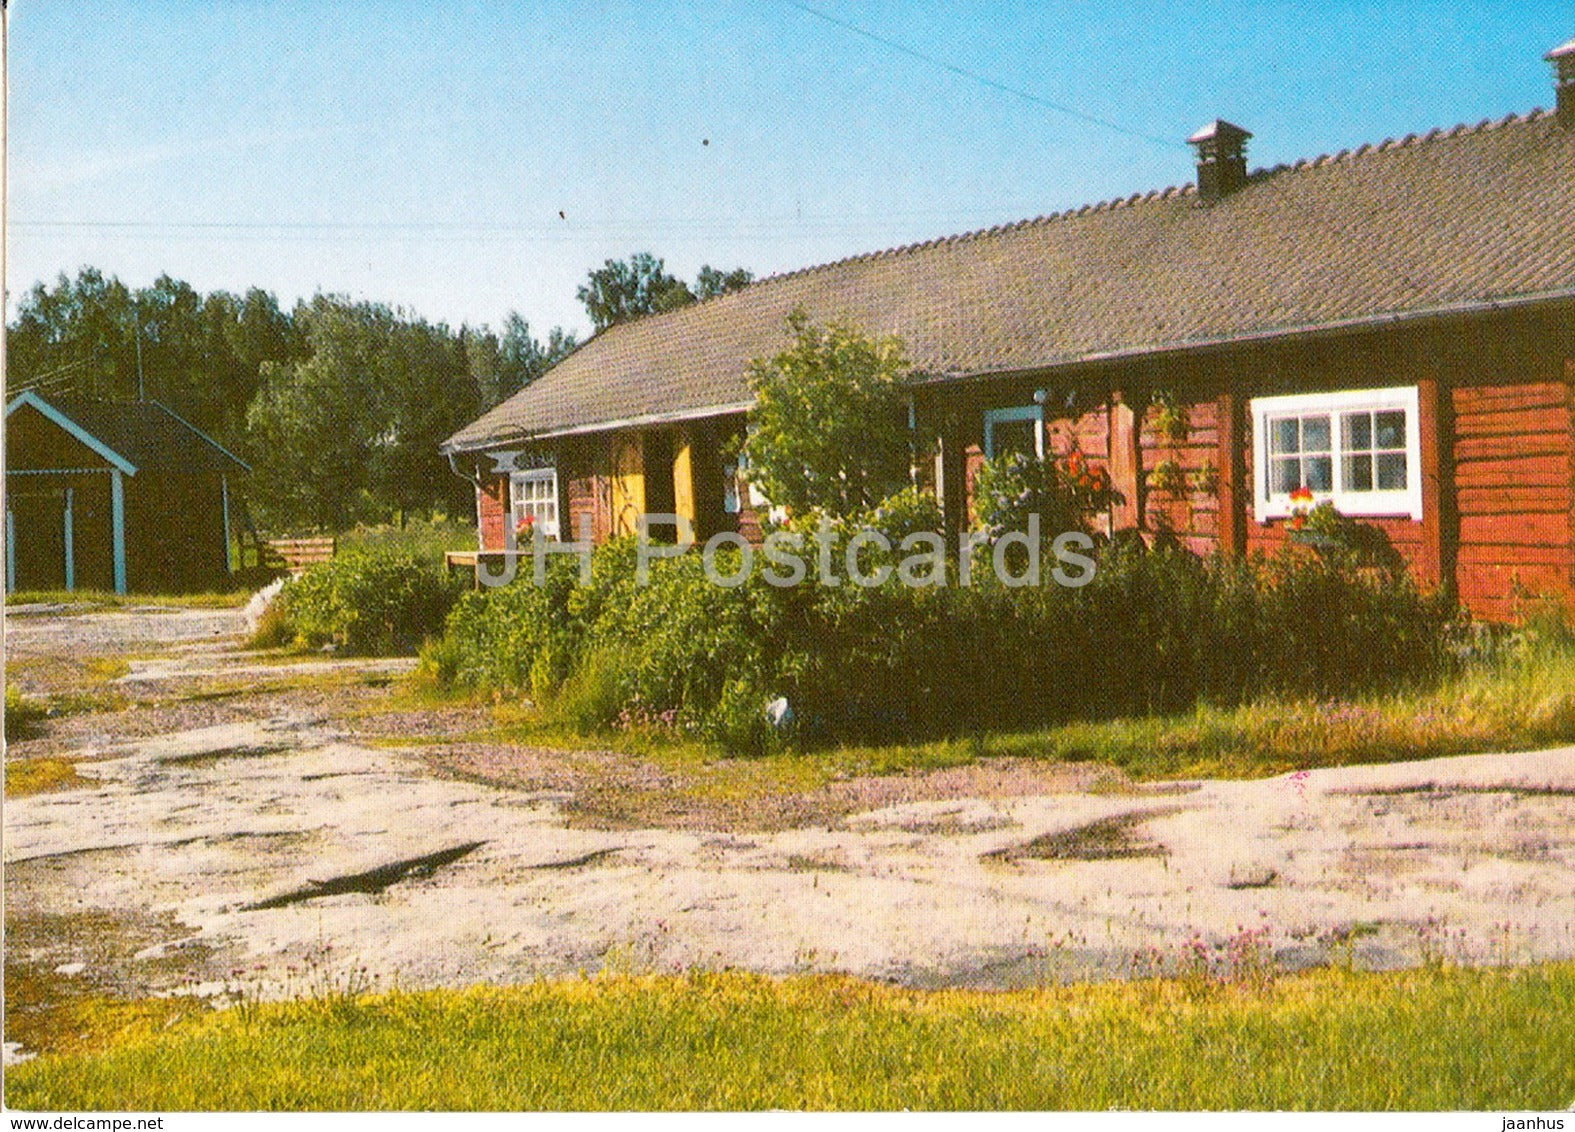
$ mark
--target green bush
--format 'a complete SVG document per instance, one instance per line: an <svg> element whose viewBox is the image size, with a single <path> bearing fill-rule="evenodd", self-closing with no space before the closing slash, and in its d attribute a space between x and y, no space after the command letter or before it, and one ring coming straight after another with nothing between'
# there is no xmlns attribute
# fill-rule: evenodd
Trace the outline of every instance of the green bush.
<svg viewBox="0 0 1575 1132"><path fill-rule="evenodd" d="M632 543L614 543L594 552L591 583L580 583L577 561L551 558L544 586L523 577L509 586L466 594L449 618L445 640L429 649L429 667L440 680L476 688L509 689L529 695L581 730L659 728L705 737L736 751L763 751L790 741L914 738L1091 718L1183 710L1202 702L1231 705L1266 694L1344 698L1443 675L1456 660L1454 606L1421 590L1404 574L1344 567L1340 560L1294 551L1273 559L1201 559L1176 547L1150 550L1134 539L1100 547L1094 579L1086 586L1007 589L985 571L973 587L767 585L760 567L744 584L727 589L704 578L699 554L654 562L647 586L635 585ZM780 696L792 704L793 725L773 726L765 706ZM733 569L726 550L717 561L720 574Z"/></svg>
<svg viewBox="0 0 1575 1132"><path fill-rule="evenodd" d="M352 653L377 655L413 652L425 638L443 632L446 619L458 595L460 586L440 567L409 551L351 551L312 567L287 584L274 603L282 608L267 627L271 638L283 637L288 631L282 621L293 627L295 641L310 648L332 643Z"/></svg>

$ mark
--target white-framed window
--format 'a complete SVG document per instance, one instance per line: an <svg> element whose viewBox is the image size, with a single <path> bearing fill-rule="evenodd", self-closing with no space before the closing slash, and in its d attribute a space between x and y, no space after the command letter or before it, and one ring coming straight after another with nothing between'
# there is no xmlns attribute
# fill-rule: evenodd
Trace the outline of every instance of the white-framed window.
<svg viewBox="0 0 1575 1132"><path fill-rule="evenodd" d="M516 533L528 515L547 538L558 538L560 533L557 477L555 468L547 467L512 473L510 479L511 522Z"/></svg>
<svg viewBox="0 0 1575 1132"><path fill-rule="evenodd" d="M984 416L984 454L987 460L1009 452L1029 454L1042 459L1044 454L1043 409L1038 405L985 410Z"/></svg>
<svg viewBox="0 0 1575 1132"><path fill-rule="evenodd" d="M1302 487L1311 491L1315 503L1330 501L1344 515L1422 517L1420 442L1416 386L1392 388L1258 398L1251 401L1254 447L1255 514L1259 521L1288 516L1292 510L1291 493Z"/></svg>

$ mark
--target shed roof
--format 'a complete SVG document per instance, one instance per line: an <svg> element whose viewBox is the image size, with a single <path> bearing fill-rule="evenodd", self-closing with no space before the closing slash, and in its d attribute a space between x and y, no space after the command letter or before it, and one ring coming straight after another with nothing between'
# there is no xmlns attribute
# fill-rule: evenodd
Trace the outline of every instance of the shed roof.
<svg viewBox="0 0 1575 1132"><path fill-rule="evenodd" d="M1389 316L1487 308L1498 304L1575 297L1575 133L1541 111L1416 135L1253 172L1244 187L1209 205L1187 184L990 229L864 255L763 280L734 293L610 328L591 339L543 376L448 439L444 449L463 452L523 439L741 408L752 400L744 372L750 359L774 354L789 345L786 317L799 307L814 321L847 320L874 334L901 335L916 369L933 378L1037 371L1107 357L1180 349L1259 336L1295 334Z"/></svg>
<svg viewBox="0 0 1575 1132"><path fill-rule="evenodd" d="M24 392L11 400L6 407L6 418L24 405L31 406L130 475L146 469L170 471L250 471L247 464L203 432L157 401L129 402L57 397L45 398L33 391Z"/></svg>

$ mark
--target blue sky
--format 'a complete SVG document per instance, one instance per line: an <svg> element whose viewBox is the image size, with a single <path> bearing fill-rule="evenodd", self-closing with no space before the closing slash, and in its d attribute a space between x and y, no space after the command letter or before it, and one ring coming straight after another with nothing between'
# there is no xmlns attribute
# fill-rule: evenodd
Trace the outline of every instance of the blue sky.
<svg viewBox="0 0 1575 1132"><path fill-rule="evenodd" d="M648 249L687 279L705 262L765 274L1191 180L1187 133L1218 115L1252 129L1251 164L1266 164L1552 103L1547 50L1575 35L1575 9L1567 3L1386 4L841 2L837 0L633 3L197 2L14 0L10 14L9 303L35 282L91 263L138 286L167 271L203 290L261 285L289 303L320 290L385 301L437 320L493 323L516 309L538 327L589 328L573 290L602 260ZM928 63L830 22L848 23L936 60ZM1036 97L1033 101L946 68L951 66ZM1068 106L1120 129L1062 114L1046 103Z"/></svg>

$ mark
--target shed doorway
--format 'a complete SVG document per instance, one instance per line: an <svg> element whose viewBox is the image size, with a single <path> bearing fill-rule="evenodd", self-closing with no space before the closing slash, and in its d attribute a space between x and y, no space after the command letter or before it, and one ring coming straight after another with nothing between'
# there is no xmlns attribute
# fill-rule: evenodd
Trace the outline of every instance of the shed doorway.
<svg viewBox="0 0 1575 1132"><path fill-rule="evenodd" d="M16 483L17 476L7 494L6 513L7 559L7 591L52 590L75 589L75 554L71 490L57 483Z"/></svg>

